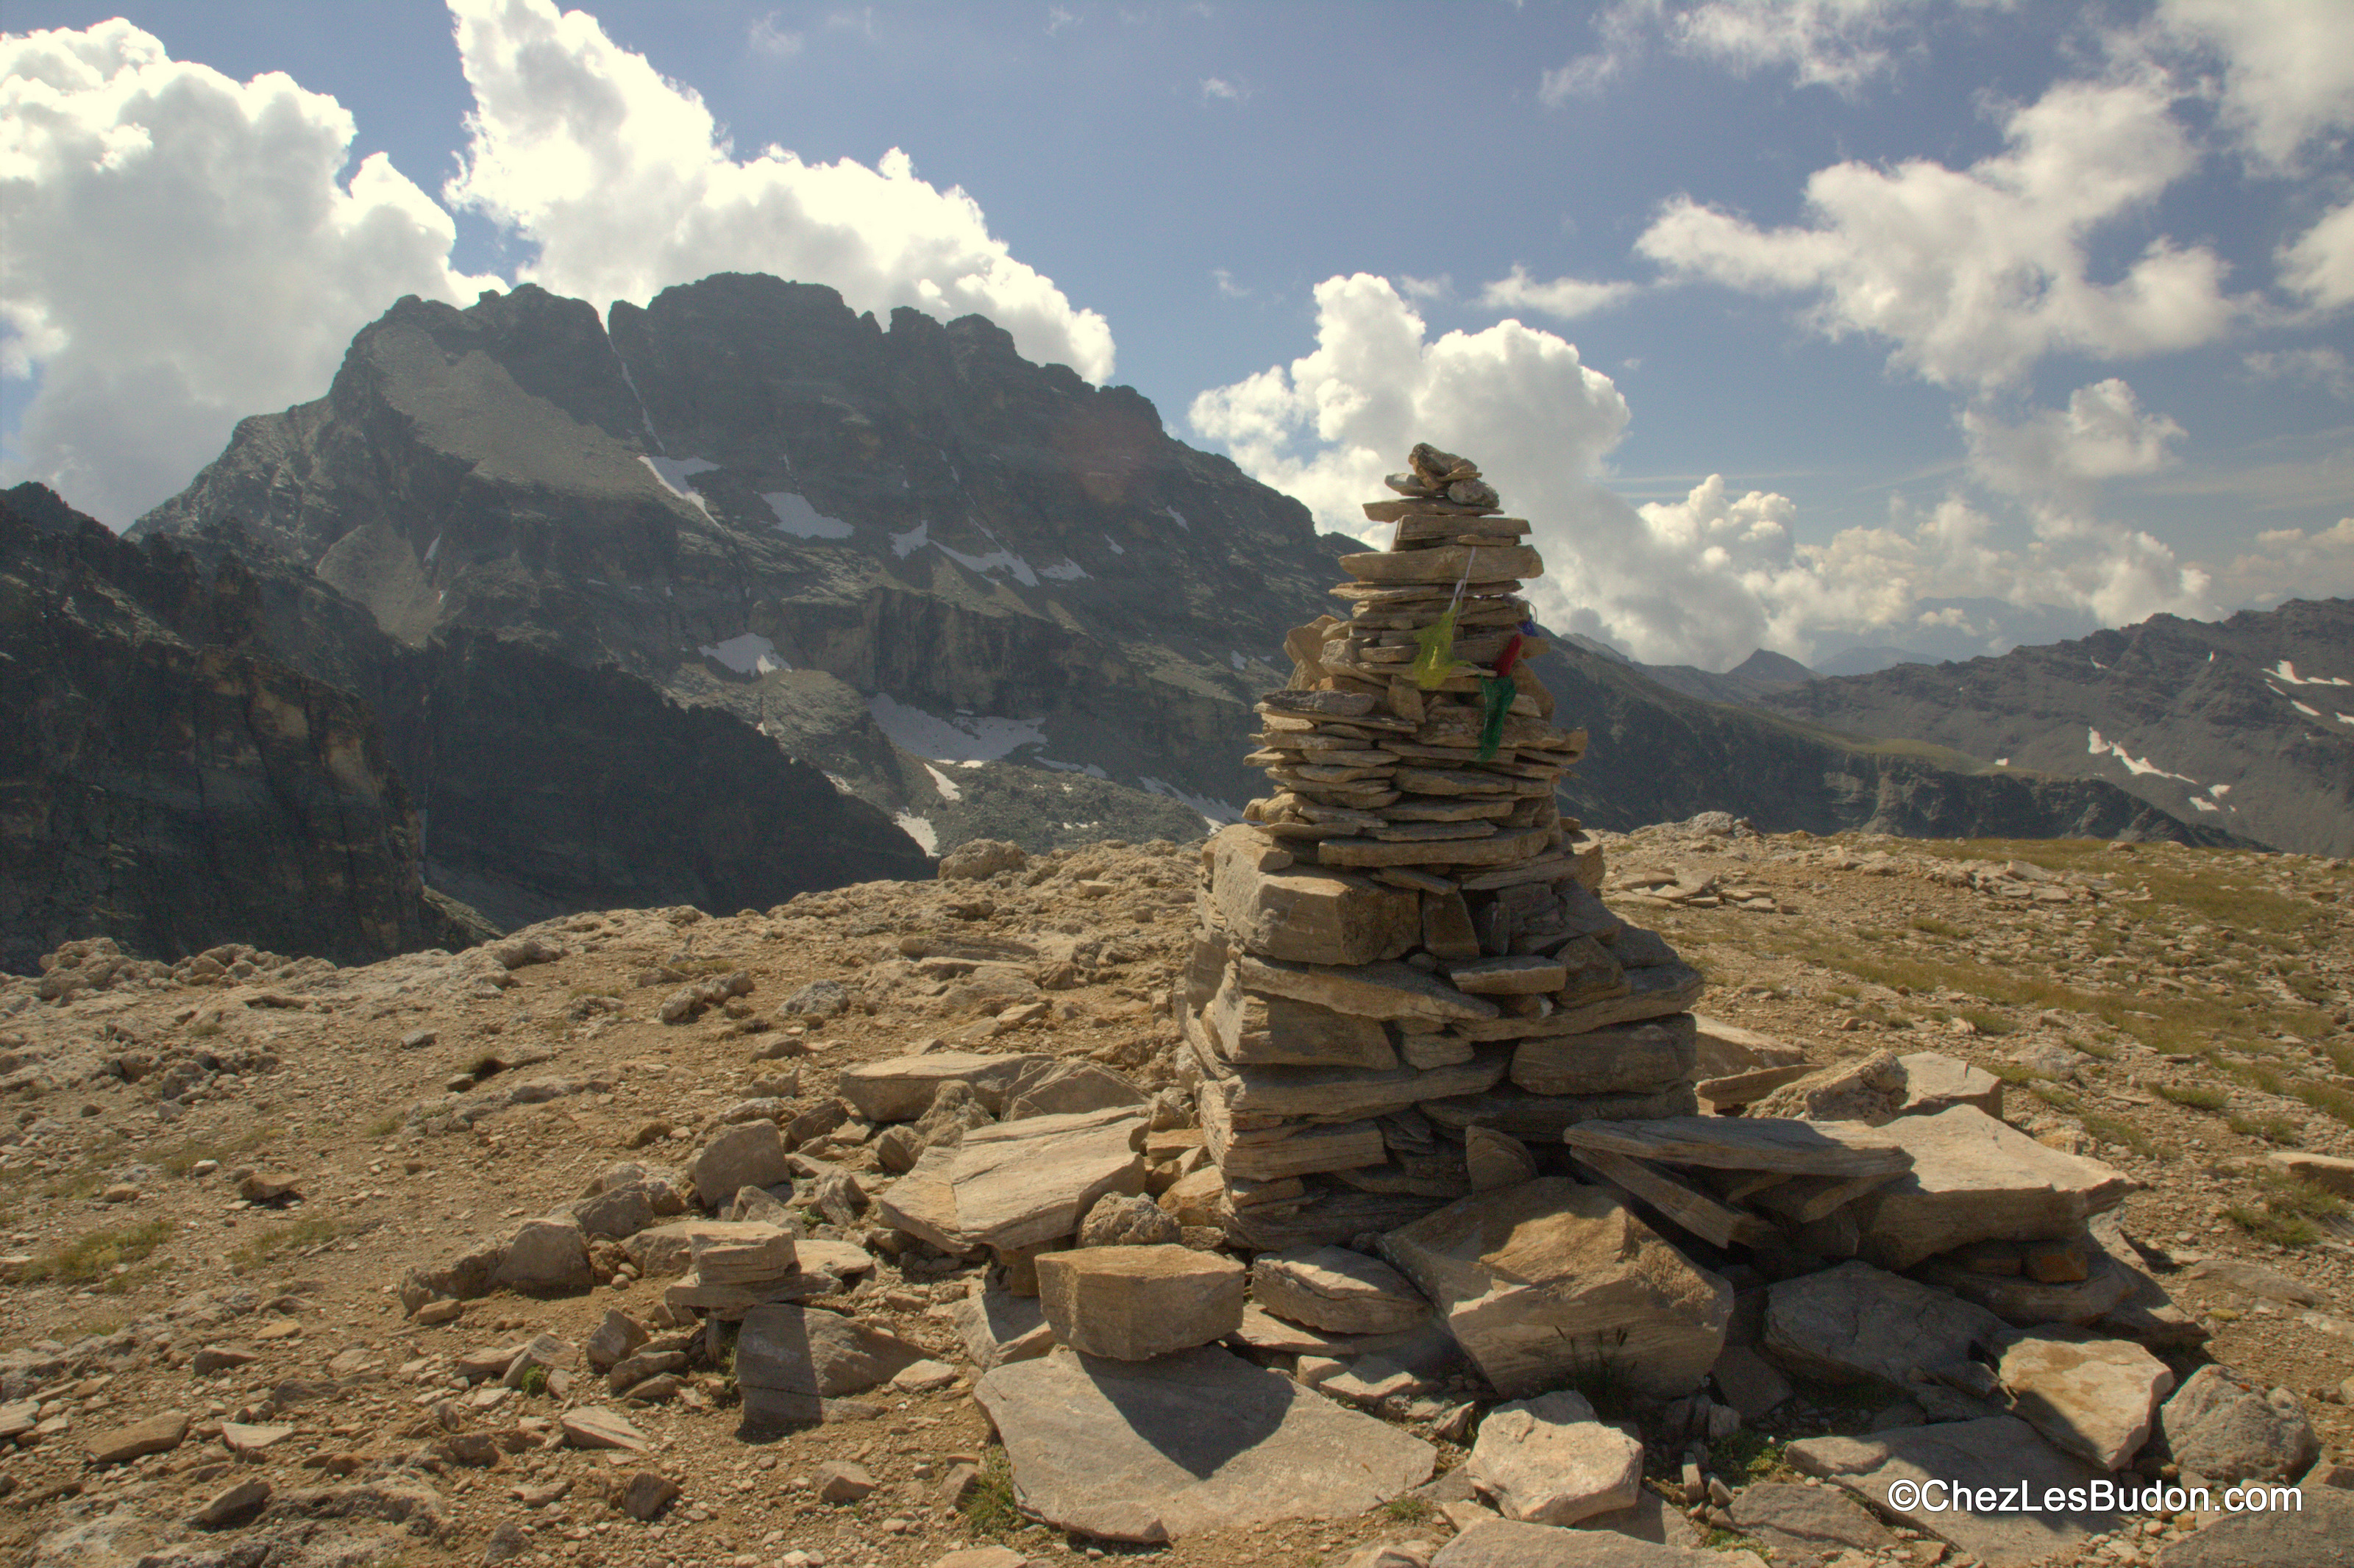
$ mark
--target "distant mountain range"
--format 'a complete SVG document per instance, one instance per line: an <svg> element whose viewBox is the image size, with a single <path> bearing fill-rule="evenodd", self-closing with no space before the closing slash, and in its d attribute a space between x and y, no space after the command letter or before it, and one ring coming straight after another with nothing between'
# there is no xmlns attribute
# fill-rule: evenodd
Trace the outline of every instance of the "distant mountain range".
<svg viewBox="0 0 2354 1568"><path fill-rule="evenodd" d="M1243 764L1256 696L1289 677L1284 632L1331 609L1336 556L1362 546L1318 531L1299 503L1172 438L1141 396L1023 360L991 322L854 314L831 289L726 273L606 313L529 286L461 309L406 298L357 335L324 398L242 421L221 456L129 536L177 542L207 592L249 578L270 655L374 709L390 767L419 807L426 878L504 922L594 895L620 903L703 879L701 896L726 902L722 857L682 868L683 851L727 792L786 789L744 773L743 744L819 770L934 852L980 835L1043 846L1111 837L1189 836L1237 812L1260 781ZM1564 806L1603 828L1727 809L1768 828L2229 840L2221 814L2157 803L2077 768L1999 768L1969 749L1778 707L1829 683L1767 653L1726 674L1651 670L1566 639L1536 662L1564 716L1594 735ZM701 804L656 831L617 821L598 877L562 873L596 861L597 813L568 805L496 822L453 801L516 787L496 726L509 748L563 758L588 724L607 812L683 790ZM774 848L820 875L812 832L844 832L875 865L914 853L817 813ZM461 704L480 741L420 747L428 694L437 714Z"/></svg>

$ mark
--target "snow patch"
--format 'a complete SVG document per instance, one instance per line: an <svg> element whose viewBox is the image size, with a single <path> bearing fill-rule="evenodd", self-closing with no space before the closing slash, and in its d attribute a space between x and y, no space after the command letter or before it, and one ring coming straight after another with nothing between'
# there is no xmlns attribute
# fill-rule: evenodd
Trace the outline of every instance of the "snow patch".
<svg viewBox="0 0 2354 1568"><path fill-rule="evenodd" d="M2153 775L2172 779L2196 786L2200 781L2186 775L2171 772L2144 758L2137 758L2129 755L2122 744L2105 740L2097 729L2088 728L2088 753L2094 756L2113 755L2134 775Z"/></svg>
<svg viewBox="0 0 2354 1568"><path fill-rule="evenodd" d="M1161 510L1181 527L1190 532L1190 524L1184 515L1173 507L1165 506Z"/></svg>
<svg viewBox="0 0 2354 1568"><path fill-rule="evenodd" d="M1196 794L1150 776L1143 776L1139 779L1140 785L1149 792L1177 800L1196 811L1214 831L1227 824L1243 820L1240 810L1217 798Z"/></svg>
<svg viewBox="0 0 2354 1568"><path fill-rule="evenodd" d="M1996 766L2000 767L2006 767L2009 766L2009 758L2006 757L1995 759Z"/></svg>
<svg viewBox="0 0 2354 1568"><path fill-rule="evenodd" d="M1233 668L1238 672L1246 672L1249 666L1244 655L1235 651L1230 651L1230 659Z"/></svg>
<svg viewBox="0 0 2354 1568"><path fill-rule="evenodd" d="M1039 576L1051 579L1071 581L1087 578L1090 575L1076 561L1066 557L1061 562L1040 570Z"/></svg>
<svg viewBox="0 0 2354 1568"><path fill-rule="evenodd" d="M2219 812L2221 809L2219 805L2209 800L2193 795L2189 801L2191 806L2202 811L2211 813Z"/></svg>
<svg viewBox="0 0 2354 1568"><path fill-rule="evenodd" d="M921 521L911 530L889 535L889 540L894 556L904 559L928 544L928 524Z"/></svg>
<svg viewBox="0 0 2354 1568"><path fill-rule="evenodd" d="M1001 759L1022 747L1044 744L1043 719L1026 720L960 714L947 719L899 702L884 693L868 698L870 711L889 739L911 753L932 761L985 761Z"/></svg>
<svg viewBox="0 0 2354 1568"><path fill-rule="evenodd" d="M423 563L429 566L435 562L442 537L441 533L437 533L423 556Z"/></svg>
<svg viewBox="0 0 2354 1568"><path fill-rule="evenodd" d="M894 823L916 842L927 855L937 854L938 836L935 827L927 818L904 811L894 816Z"/></svg>
<svg viewBox="0 0 2354 1568"><path fill-rule="evenodd" d="M775 646L769 638L754 633L747 632L716 644L698 647L698 652L741 674L759 675L792 668L778 655Z"/></svg>
<svg viewBox="0 0 2354 1568"><path fill-rule="evenodd" d="M934 782L942 798L952 804L961 800L961 789L955 782L937 768L926 763L925 769Z"/></svg>
<svg viewBox="0 0 2354 1568"><path fill-rule="evenodd" d="M1104 536L1107 545L1115 556L1122 556L1126 553L1123 547L1107 533Z"/></svg>
<svg viewBox="0 0 2354 1568"><path fill-rule="evenodd" d="M778 530L799 537L837 539L851 537L853 526L843 520L819 513L803 496L794 493L762 493L761 498L776 517Z"/></svg>
<svg viewBox="0 0 2354 1568"><path fill-rule="evenodd" d="M1040 579L1026 560L1003 547L981 555L967 555L935 540L933 546L969 569L984 576L993 570L1007 569L1022 586L1036 588Z"/></svg>
<svg viewBox="0 0 2354 1568"><path fill-rule="evenodd" d="M2208 786L2208 793L2211 796L2220 799L2230 792L2233 786L2228 783L2221 783Z"/></svg>
<svg viewBox="0 0 2354 1568"><path fill-rule="evenodd" d="M2320 716L2318 710L2304 703L2290 698L2292 707L2308 716L2317 718Z"/></svg>
<svg viewBox="0 0 2354 1568"><path fill-rule="evenodd" d="M2296 673L2293 662L2284 659L2270 673L2290 684L2321 684L2339 686L2354 685L2354 679L2326 677L2300 677Z"/></svg>
<svg viewBox="0 0 2354 1568"><path fill-rule="evenodd" d="M708 504L688 482L696 474L716 470L719 465L702 459L676 459L641 454L639 458L663 488L678 499L695 506L710 516Z"/></svg>

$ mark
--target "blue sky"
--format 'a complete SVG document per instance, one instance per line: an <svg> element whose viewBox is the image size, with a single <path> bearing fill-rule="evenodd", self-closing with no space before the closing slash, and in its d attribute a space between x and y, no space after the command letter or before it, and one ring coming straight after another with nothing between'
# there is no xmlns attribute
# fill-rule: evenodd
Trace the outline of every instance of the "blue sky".
<svg viewBox="0 0 2354 1568"><path fill-rule="evenodd" d="M1957 655L2169 610L2200 615L2354 585L2354 8L2312 0L2182 0L2094 6L1905 4L1901 0L1638 0L1629 5L811 5L613 0L563 20L543 2L82 5L14 0L8 30L91 30L11 46L1 110L25 132L0 158L7 202L5 478L42 477L118 525L184 483L242 415L318 396L349 333L406 291L455 298L527 276L602 304L729 266L837 284L861 307L985 308L1029 351L1142 389L1178 435L1235 456L1335 523L1424 434L1479 455L1548 548L1552 617L1654 658L1724 665L1762 643L1810 658L1861 641Z"/></svg>

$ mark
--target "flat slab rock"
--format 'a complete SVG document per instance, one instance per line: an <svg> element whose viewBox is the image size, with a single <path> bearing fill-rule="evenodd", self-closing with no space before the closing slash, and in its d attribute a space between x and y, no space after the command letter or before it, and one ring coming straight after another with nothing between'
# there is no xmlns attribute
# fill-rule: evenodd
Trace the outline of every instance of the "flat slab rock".
<svg viewBox="0 0 2354 1568"><path fill-rule="evenodd" d="M1139 1364L1097 1361L1060 1347L1045 1357L999 1367L981 1378L974 1393L1004 1442L1021 1506L1053 1525L1106 1540L1152 1543L1284 1519L1332 1519L1358 1515L1429 1478L1437 1457L1432 1446L1214 1347L1204 1346Z"/></svg>
<svg viewBox="0 0 2354 1568"><path fill-rule="evenodd" d="M2014 1397L2013 1409L2059 1447L2109 1471L2117 1470L2138 1451L2151 1434L2159 1401L2176 1385L2172 1370L2137 1343L2102 1339L2053 1326L2015 1338L2003 1350L1998 1370L2002 1383Z"/></svg>
<svg viewBox="0 0 2354 1568"><path fill-rule="evenodd" d="M954 1079L970 1083L977 1099L993 1115L1002 1109L1005 1091L1024 1070L1053 1059L1033 1054L982 1054L936 1052L884 1060L846 1068L840 1075L838 1093L869 1122L911 1120L928 1111L939 1085Z"/></svg>
<svg viewBox="0 0 2354 1568"><path fill-rule="evenodd" d="M1875 1552L1898 1551L1900 1542L1872 1514L1840 1488L1786 1483L1754 1483L1736 1495L1730 1511L1735 1529L1773 1550L1776 1563L1819 1561L1849 1549Z"/></svg>
<svg viewBox="0 0 2354 1568"><path fill-rule="evenodd" d="M1539 1524L1496 1520L1478 1524L1454 1539L1431 1559L1431 1568L1765 1568L1764 1560L1745 1550L1720 1551L1659 1544L1605 1531L1556 1528Z"/></svg>
<svg viewBox="0 0 2354 1568"><path fill-rule="evenodd" d="M1140 1193L1145 1180L1140 1147L1148 1119L1132 1107L1116 1107L1092 1112L1024 1118L971 1130L956 1148L928 1148L911 1170L882 1195L875 1205L885 1221L951 1253L967 1253L984 1245L1009 1252L1072 1235L1087 1210L1108 1192Z"/></svg>
<svg viewBox="0 0 2354 1568"><path fill-rule="evenodd" d="M1872 1379L1901 1391L1909 1387L1914 1371L1967 1359L1973 1346L1994 1344L2007 1333L2007 1325L1991 1311L1861 1262L1851 1260L1834 1268L1775 1283L1768 1291L1764 1340L1766 1353L1792 1372L1839 1384Z"/></svg>
<svg viewBox="0 0 2354 1568"><path fill-rule="evenodd" d="M1377 1258L1350 1249L1328 1246L1261 1255L1251 1266L1251 1287L1257 1304L1278 1317L1334 1334L1383 1335L1409 1330L1429 1319L1430 1307L1408 1279Z"/></svg>
<svg viewBox="0 0 2354 1568"><path fill-rule="evenodd" d="M1958 1105L1935 1115L1901 1117L1882 1128L1912 1157L1912 1169L1894 1181L1857 1201L1852 1208L1860 1229L1860 1256L1886 1268L1902 1269L1977 1240L2062 1239L2079 1232L2090 1214L2116 1206L2135 1183L2105 1163L2048 1148L1970 1105Z"/></svg>
<svg viewBox="0 0 2354 1568"><path fill-rule="evenodd" d="M2308 1485L2298 1510L2227 1515L2186 1538L2170 1542L2158 1556L2158 1568L2354 1568L2354 1491Z"/></svg>
<svg viewBox="0 0 2354 1568"><path fill-rule="evenodd" d="M2116 1529L2124 1519L2114 1512L2027 1511L2001 1507L2000 1490L2023 1487L2040 1502L2047 1489L2086 1486L2099 1472L2045 1444L2030 1425L2015 1416L2001 1415L1890 1430L1860 1438L1830 1436L1793 1441L1786 1449L1786 1460L1799 1472L1831 1479L1869 1506L1895 1517L1995 1568L2024 1568L2078 1546L2085 1537ZM1895 1508L1888 1502L1890 1486L1902 1479L1917 1485L1935 1479L1952 1486L1995 1489L1996 1508Z"/></svg>

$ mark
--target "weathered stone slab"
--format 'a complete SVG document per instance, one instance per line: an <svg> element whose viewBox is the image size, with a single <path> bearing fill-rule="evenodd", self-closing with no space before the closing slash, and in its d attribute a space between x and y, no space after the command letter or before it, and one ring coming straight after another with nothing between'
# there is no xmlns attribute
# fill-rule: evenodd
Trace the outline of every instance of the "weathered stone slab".
<svg viewBox="0 0 2354 1568"><path fill-rule="evenodd" d="M507 1240L502 1260L491 1277L490 1285L526 1293L570 1292L588 1288L594 1281L587 1249L587 1237L578 1222L567 1213L523 1221Z"/></svg>
<svg viewBox="0 0 2354 1568"><path fill-rule="evenodd" d="M1214 1081L1205 1082L1201 1098L1205 1147L1228 1178L1261 1181L1380 1164L1388 1157L1379 1126L1370 1119L1328 1124L1302 1124L1281 1139L1239 1142L1234 1139L1225 1095Z"/></svg>
<svg viewBox="0 0 2354 1568"><path fill-rule="evenodd" d="M1730 1510L1735 1529L1772 1550L1776 1563L1816 1563L1849 1551L1876 1553L1901 1553L1902 1542L1840 1488L1769 1482L1748 1485L1736 1496Z"/></svg>
<svg viewBox="0 0 2354 1568"><path fill-rule="evenodd" d="M1468 1465L1470 1482L1507 1519L1568 1527L1594 1515L1634 1507L1642 1474L1642 1443L1596 1420L1591 1404L1575 1392L1560 1391L1495 1406L1481 1422Z"/></svg>
<svg viewBox="0 0 2354 1568"><path fill-rule="evenodd" d="M1831 1479L1875 1510L1886 1512L1995 1568L2021 1568L2072 1551L2088 1536L2115 1530L2122 1520L2115 1513L2042 1509L2048 1489L2086 1487L2097 1472L2046 1445L2025 1421L2008 1415L1888 1430L1860 1438L1828 1436L1794 1441L1785 1449L1787 1461L1802 1473ZM1969 1488L1971 1501L1965 1507L1894 1506L1889 1487L1901 1479L1918 1487L1935 1480L1928 1494L1932 1502L1949 1503L1956 1488ZM2021 1485L2035 1501L2034 1512L2018 1507Z"/></svg>
<svg viewBox="0 0 2354 1568"><path fill-rule="evenodd" d="M1423 1217L1441 1206L1441 1201L1412 1194L1387 1193L1324 1187L1311 1190L1305 1202L1236 1208L1226 1221L1226 1235L1238 1246L1256 1251L1278 1251L1297 1247L1343 1244L1367 1233L1389 1230Z"/></svg>
<svg viewBox="0 0 2354 1568"><path fill-rule="evenodd" d="M1385 585L1425 584L1452 586L1464 579L1468 570L1470 579L1482 582L1530 578L1543 575L1543 565L1539 552L1526 546L1443 546L1432 548L1400 552L1372 552L1345 555L1339 559L1341 569L1361 582Z"/></svg>
<svg viewBox="0 0 2354 1568"><path fill-rule="evenodd" d="M2297 1510L2226 1515L2191 1535L2171 1541L2158 1555L2157 1568L2354 1568L2354 1492L2307 1484Z"/></svg>
<svg viewBox="0 0 2354 1568"><path fill-rule="evenodd" d="M1010 1252L1072 1235L1086 1210L1108 1192L1140 1192L1145 1181L1140 1147L1148 1119L1125 1107L1075 1115L1034 1118L973 1129L955 1148L928 1148L910 1171L878 1198L875 1208L886 1222L950 1252L966 1253L985 1245Z"/></svg>
<svg viewBox="0 0 2354 1568"><path fill-rule="evenodd" d="M1831 1269L1775 1283L1768 1291L1764 1342L1766 1352L1794 1373L1840 1384L1873 1378L1901 1392L1909 1389L1914 1372L1967 1359L1974 1346L1993 1344L2007 1331L2002 1320L1985 1309L1861 1262L1850 1261Z"/></svg>
<svg viewBox="0 0 2354 1568"><path fill-rule="evenodd" d="M940 1084L960 1079L971 1085L976 1098L993 1115L1002 1109L1004 1091L1026 1067L1051 1059L1033 1054L983 1054L935 1052L854 1065L841 1072L837 1092L869 1122L912 1120L928 1109Z"/></svg>
<svg viewBox="0 0 2354 1568"><path fill-rule="evenodd" d="M1460 991L1483 995L1532 995L1559 991L1568 980L1564 965L1553 959L1530 956L1506 956L1450 962L1442 965L1449 980Z"/></svg>
<svg viewBox="0 0 2354 1568"><path fill-rule="evenodd" d="M1850 1209L1859 1227L1859 1255L1883 1267L1901 1269L1976 1240L2060 1239L2078 1233L2091 1213L2115 1206L2135 1184L2100 1162L2049 1148L1966 1104L1931 1116L1901 1117L1879 1130L1895 1139L1914 1161L1909 1172L1856 1201Z"/></svg>
<svg viewBox="0 0 2354 1568"><path fill-rule="evenodd" d="M2013 1413L2031 1423L2056 1446L2110 1472L2122 1468L2150 1436L2159 1400L2175 1387L2172 1371L2137 1345L2052 1328L2016 1338L2002 1350L1998 1374L2013 1397Z"/></svg>
<svg viewBox="0 0 2354 1568"><path fill-rule="evenodd" d="M2120 1306L2135 1289L2136 1277L2105 1252L2094 1251L2085 1280L2046 1283L2018 1276L1989 1275L1962 1268L1942 1258L1933 1258L1908 1272L1914 1277L1949 1291L1963 1299L1985 1307L2014 1325L2091 1324Z"/></svg>
<svg viewBox="0 0 2354 1568"><path fill-rule="evenodd" d="M2266 1162L2286 1174L2313 1182L2342 1196L2354 1197L2354 1159L2300 1150L2274 1150L2265 1154Z"/></svg>
<svg viewBox="0 0 2354 1568"><path fill-rule="evenodd" d="M1262 871L1268 842L1257 830L1238 823L1214 834L1205 853L1212 873L1208 897L1218 916L1245 949L1267 958L1306 963L1351 966L1397 959L1415 947L1420 937L1421 913L1418 898L1409 892L1314 865Z"/></svg>
<svg viewBox="0 0 2354 1568"><path fill-rule="evenodd" d="M1436 1450L1420 1440L1216 1348L1204 1346L1142 1363L1086 1359L1067 1350L989 1372L974 1393L1004 1442L1021 1505L1053 1525L1107 1540L1153 1543L1284 1519L1353 1518L1428 1478Z"/></svg>
<svg viewBox="0 0 2354 1568"><path fill-rule="evenodd" d="M1508 1084L1481 1094L1421 1101L1417 1107L1433 1123L1458 1131L1471 1125L1485 1125L1532 1144L1562 1142L1567 1129L1592 1121L1668 1118L1690 1116L1698 1108L1695 1092L1689 1084L1677 1084L1650 1092L1566 1097L1537 1096Z"/></svg>
<svg viewBox="0 0 2354 1568"><path fill-rule="evenodd" d="M1532 1093L1548 1096L1638 1092L1688 1079L1696 1062L1696 1035L1691 1014L1678 1014L1660 1020L1609 1026L1578 1035L1522 1040L1512 1055L1511 1081Z"/></svg>
<svg viewBox="0 0 2354 1568"><path fill-rule="evenodd" d="M2217 1484L2248 1480L2285 1481L2299 1477L2319 1454L2319 1441L2295 1395L2284 1387L2264 1391L2221 1366L2210 1363L2192 1373L2161 1408L2159 1425L2177 1466Z"/></svg>
<svg viewBox="0 0 2354 1568"><path fill-rule="evenodd" d="M692 1227L689 1236L692 1267L705 1285L739 1286L769 1283L799 1272L794 1235L779 1225L758 1222L715 1222Z"/></svg>
<svg viewBox="0 0 2354 1568"><path fill-rule="evenodd" d="M1205 1059L1203 1065L1216 1076L1228 1115L1343 1120L1389 1114L1423 1100L1485 1092L1501 1079L1508 1062L1498 1055L1426 1069L1401 1068L1389 1071L1323 1067L1243 1066Z"/></svg>
<svg viewBox="0 0 2354 1568"><path fill-rule="evenodd" d="M1627 993L1596 1001L1566 1000L1558 1011L1542 1019L1499 1018L1489 1022L1468 1022L1455 1025L1455 1032L1473 1040L1519 1039L1576 1034L1610 1024L1662 1017L1684 1012L1702 996L1706 982L1697 970L1679 962L1624 969Z"/></svg>
<svg viewBox="0 0 2354 1568"><path fill-rule="evenodd" d="M1047 1058L1026 1068L1007 1086L1003 1112L1009 1121L1053 1115L1070 1115L1123 1107L1144 1107L1150 1098L1132 1080L1093 1062Z"/></svg>
<svg viewBox="0 0 2354 1568"><path fill-rule="evenodd" d="M1292 998L1262 996L1241 990L1231 972L1203 1012L1202 1022L1222 1057L1232 1063L1248 1065L1316 1065L1393 1069L1400 1065L1384 1026L1376 1019L1342 1012Z"/></svg>
<svg viewBox="0 0 2354 1568"><path fill-rule="evenodd" d="M1474 1191L1489 1191L1512 1186L1536 1178L1540 1172L1531 1150L1521 1140L1491 1128L1474 1125L1464 1129L1466 1175Z"/></svg>
<svg viewBox="0 0 2354 1568"><path fill-rule="evenodd" d="M1382 963L1349 969L1281 963L1246 955L1237 960L1237 981L1242 989L1272 997L1287 997L1372 1019L1477 1022L1499 1016L1495 1003L1463 993L1438 979L1403 963Z"/></svg>
<svg viewBox="0 0 2354 1568"><path fill-rule="evenodd" d="M1758 1069L1793 1065L1804 1062L1804 1048L1705 1014L1694 1013L1698 1037L1698 1070L1706 1076L1724 1076Z"/></svg>
<svg viewBox="0 0 2354 1568"><path fill-rule="evenodd" d="M1021 1296L976 1279L968 1286L968 1296L954 1308L954 1322L970 1358L984 1372L1002 1364L1043 1356L1054 1347L1054 1334L1037 1298Z"/></svg>
<svg viewBox="0 0 2354 1568"><path fill-rule="evenodd" d="M172 1451L186 1439L191 1424L186 1413L173 1412L155 1415L98 1434L89 1441L88 1452L90 1464L102 1467L123 1463L146 1456Z"/></svg>
<svg viewBox="0 0 2354 1568"><path fill-rule="evenodd" d="M1972 1105L1989 1117L2000 1118L2003 1107L2003 1082L1982 1068L1938 1052L1906 1053L1897 1059L1905 1075L1903 1097L1896 1108L1898 1116L1935 1115L1956 1105Z"/></svg>
<svg viewBox="0 0 2354 1568"><path fill-rule="evenodd" d="M790 1179L779 1128L775 1122L763 1118L727 1126L719 1130L694 1157L685 1171L698 1203L709 1210L728 1202L743 1186L767 1187Z"/></svg>
<svg viewBox="0 0 2354 1568"><path fill-rule="evenodd" d="M1891 1132L1853 1123L1816 1123L1776 1118L1684 1117L1652 1120L1580 1124L1563 1135L1571 1147L1594 1149L1639 1159L1717 1169L1844 1177L1897 1176L1911 1167L1912 1158Z"/></svg>
<svg viewBox="0 0 2354 1568"><path fill-rule="evenodd" d="M1450 1332L1499 1391L1511 1397L1531 1393L1609 1361L1637 1392L1660 1397L1677 1397L1696 1388L1723 1349L1734 1293L1723 1280L1695 1268L1606 1192L1559 1179L1543 1179L1465 1199L1383 1237L1383 1251L1438 1308Z"/></svg>
<svg viewBox="0 0 2354 1568"><path fill-rule="evenodd" d="M1246 1270L1235 1259L1176 1245L1085 1248L1044 1255L1036 1258L1040 1306L1058 1341L1087 1355L1137 1361L1209 1343L1235 1331L1242 1319Z"/></svg>
<svg viewBox="0 0 2354 1568"><path fill-rule="evenodd" d="M1406 1278L1381 1260L1347 1248L1326 1246L1261 1255L1251 1268L1251 1295L1260 1307L1278 1317L1332 1333L1357 1335L1386 1335L1404 1331L1428 1320L1431 1307Z"/></svg>
<svg viewBox="0 0 2354 1568"><path fill-rule="evenodd" d="M824 1419L822 1403L872 1388L928 1356L923 1347L838 1313L771 1304L748 1312L737 1341L735 1366L746 1422L750 1425L806 1423Z"/></svg>

